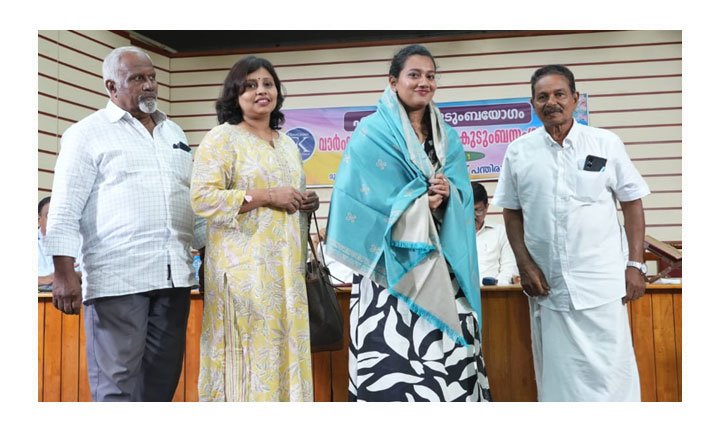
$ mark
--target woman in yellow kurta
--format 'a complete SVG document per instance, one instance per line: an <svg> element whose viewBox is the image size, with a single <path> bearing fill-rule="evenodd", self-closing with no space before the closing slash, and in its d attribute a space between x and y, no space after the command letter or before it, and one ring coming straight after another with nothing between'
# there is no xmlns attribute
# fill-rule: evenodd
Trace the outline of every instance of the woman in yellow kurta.
<svg viewBox="0 0 720 432"><path fill-rule="evenodd" d="M293 140L279 130L284 117L280 111L283 99L280 82L271 64L264 58L246 57L235 64L227 76L222 93L216 104L219 124L204 137L195 156L191 192L193 210L208 221L208 237L205 255L205 291L200 357L199 398L203 401L309 401L313 400L309 326L304 272L307 219L305 214L317 209L320 201L314 192L305 193L305 178L299 151Z"/></svg>

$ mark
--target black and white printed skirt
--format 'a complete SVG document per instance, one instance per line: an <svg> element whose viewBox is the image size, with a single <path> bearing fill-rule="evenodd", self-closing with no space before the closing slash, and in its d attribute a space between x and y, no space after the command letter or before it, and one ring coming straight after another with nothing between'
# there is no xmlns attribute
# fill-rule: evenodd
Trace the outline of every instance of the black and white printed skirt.
<svg viewBox="0 0 720 432"><path fill-rule="evenodd" d="M464 337L469 347L458 344L429 322L409 309L406 303L389 294L387 289L356 273L353 282L350 301L349 401L490 401L491 397L483 358L477 317L452 274L456 303Z"/></svg>

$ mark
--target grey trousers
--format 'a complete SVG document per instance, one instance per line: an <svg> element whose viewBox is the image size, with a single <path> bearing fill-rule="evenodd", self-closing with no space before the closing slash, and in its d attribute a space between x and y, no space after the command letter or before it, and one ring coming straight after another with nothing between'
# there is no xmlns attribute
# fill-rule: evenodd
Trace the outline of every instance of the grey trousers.
<svg viewBox="0 0 720 432"><path fill-rule="evenodd" d="M187 323L190 305L190 288L169 288L129 295L93 299L84 303L87 362L92 401L171 401L181 373Z"/></svg>

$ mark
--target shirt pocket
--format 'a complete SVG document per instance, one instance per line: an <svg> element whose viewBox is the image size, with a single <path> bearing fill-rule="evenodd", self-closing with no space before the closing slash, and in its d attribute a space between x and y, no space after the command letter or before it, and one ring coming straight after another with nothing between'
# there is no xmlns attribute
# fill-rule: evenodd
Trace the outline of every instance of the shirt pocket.
<svg viewBox="0 0 720 432"><path fill-rule="evenodd" d="M192 175L193 161L192 153L186 151L181 149L172 149L170 159L170 168L178 180L189 187L191 176Z"/></svg>
<svg viewBox="0 0 720 432"><path fill-rule="evenodd" d="M597 172L591 171L579 170L576 173L575 188L575 199L582 202L597 202L601 197L601 195L606 189L608 177L606 172Z"/></svg>

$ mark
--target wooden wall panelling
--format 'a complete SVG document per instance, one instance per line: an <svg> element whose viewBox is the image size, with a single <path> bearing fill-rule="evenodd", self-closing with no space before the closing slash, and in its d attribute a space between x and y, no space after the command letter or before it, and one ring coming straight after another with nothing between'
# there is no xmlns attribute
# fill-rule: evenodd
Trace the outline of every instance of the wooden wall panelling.
<svg viewBox="0 0 720 432"><path fill-rule="evenodd" d="M678 225L679 226L667 227L646 227L646 232L647 234L659 239L663 239L682 238L682 226Z"/></svg>
<svg viewBox="0 0 720 432"><path fill-rule="evenodd" d="M53 179L54 174L40 171L38 171L38 187L41 188L48 189L52 189ZM39 202L40 198L38 198Z"/></svg>
<svg viewBox="0 0 720 432"><path fill-rule="evenodd" d="M344 342L343 349L331 352L332 392L332 400L335 402L347 402L349 389L349 370L348 366L349 358L349 311L350 293L346 291L338 293L338 302L343 315L344 337Z"/></svg>
<svg viewBox="0 0 720 432"><path fill-rule="evenodd" d="M641 393L641 397L643 401L657 401L656 386L654 341L651 335L653 334L652 325L652 303L650 294L646 294L645 296L632 302L632 327L633 343L640 377Z"/></svg>
<svg viewBox="0 0 720 432"><path fill-rule="evenodd" d="M86 337L84 329L84 307L80 314L79 334L80 339L79 364L79 371L78 400L82 402L88 402L92 401L89 385L87 366Z"/></svg>
<svg viewBox="0 0 720 432"><path fill-rule="evenodd" d="M203 309L203 301L191 301L190 311L186 339L185 366L185 402L193 402L199 400L198 391L199 362L200 348L200 339L202 323ZM203 298L198 295L198 299Z"/></svg>
<svg viewBox="0 0 720 432"><path fill-rule="evenodd" d="M38 305L38 401L42 401L43 399L44 364L44 336L45 308L46 302L38 300Z"/></svg>
<svg viewBox="0 0 720 432"><path fill-rule="evenodd" d="M576 81L577 85L577 90L582 93L605 95L630 94L641 93L653 93L673 91L679 91L682 87L681 70L677 67L674 74L655 74L652 69L654 64L648 62L648 68L645 76L637 77L622 76L622 74L616 74L594 78L594 76L592 81L584 79L584 77L577 77Z"/></svg>
<svg viewBox="0 0 720 432"><path fill-rule="evenodd" d="M510 342L508 292L489 292L486 294L487 300L487 307L482 309L482 315L483 327L488 326L488 338L482 342L483 353L489 380L490 389L493 399L502 400L511 400L512 396L509 384L511 372L509 361L509 346Z"/></svg>
<svg viewBox="0 0 720 432"><path fill-rule="evenodd" d="M58 42L65 47L61 47L62 53L62 58L66 61L73 59L72 55L75 55L73 64L83 63L87 63L92 66L90 70L101 70L102 59L112 50L104 42L83 36L80 32L70 31L60 31Z"/></svg>
<svg viewBox="0 0 720 432"><path fill-rule="evenodd" d="M59 75L59 66L55 58L48 58L43 55L38 57L38 70L41 75L46 78L52 78L57 79ZM55 92L50 95L54 96Z"/></svg>
<svg viewBox="0 0 720 432"><path fill-rule="evenodd" d="M636 142L645 141L658 142L670 140L675 141L682 139L682 128L678 126L667 127L657 126L652 127L634 128L617 128L612 131L620 137L623 142ZM624 98L614 98L618 105L624 105ZM592 102L592 95L588 102L589 106ZM592 110L588 114L592 116Z"/></svg>
<svg viewBox="0 0 720 432"><path fill-rule="evenodd" d="M483 291L483 348L494 401L535 401L537 397L532 359L527 298L518 290ZM640 376L643 401L679 401L682 396L682 357L681 292L664 289L657 290L649 289L645 297L628 305L635 350ZM64 316L52 306L50 296L38 299L38 397L40 401L80 400L89 402L90 394L87 379L83 317ZM347 341L343 350L312 354L315 401L346 401L348 384ZM173 401L197 401L197 377L199 365L199 344L202 308L202 298L194 294L188 326L184 369ZM346 338L349 336L349 293L341 292L338 296L344 314Z"/></svg>
<svg viewBox="0 0 720 432"><path fill-rule="evenodd" d="M678 400L682 400L682 355L682 295L679 293L673 293L672 295L673 299L675 335L677 372Z"/></svg>
<svg viewBox="0 0 720 432"><path fill-rule="evenodd" d="M62 313L52 306L52 302L48 302L45 308L44 350L45 358L43 364L43 373L44 377L43 390L43 401L54 402L59 402L61 399L61 360L62 346L61 342L62 332Z"/></svg>
<svg viewBox="0 0 720 432"><path fill-rule="evenodd" d="M665 140L659 140L655 141L646 139L641 141L629 141L625 143L625 149L630 158L633 160L650 157L678 157L682 156L682 145L680 141L667 139ZM628 115L632 115L635 113L625 113ZM648 180L648 182L652 182L654 180ZM678 107L679 111L682 108Z"/></svg>
<svg viewBox="0 0 720 432"><path fill-rule="evenodd" d="M38 78L38 93L44 95L42 103L39 100L38 111L49 114L50 115L57 116L57 99L50 99L54 102L48 105L47 100L51 97L56 97L58 84L57 79L54 79L40 75Z"/></svg>
<svg viewBox="0 0 720 432"><path fill-rule="evenodd" d="M38 168L40 169L53 170L57 159L56 155L38 152Z"/></svg>
<svg viewBox="0 0 720 432"><path fill-rule="evenodd" d="M39 35L38 40L37 53L39 58L44 58L48 57L52 59L57 59L58 55L59 46L55 40L49 40Z"/></svg>
<svg viewBox="0 0 720 432"><path fill-rule="evenodd" d="M91 91L87 89L75 87L61 82L58 86L58 90L59 110L58 115L62 117L74 119L78 121L86 116L81 114L78 116L77 112L87 112L92 113L99 109L104 108L107 104L108 100L107 93L104 94L99 91ZM62 134L71 125L63 123L59 127L59 133ZM102 80L91 76L90 80L97 80L101 82ZM64 110L70 105L71 110L68 113Z"/></svg>
<svg viewBox="0 0 720 432"><path fill-rule="evenodd" d="M313 390L314 392L314 401L319 402L332 402L332 390L331 353L327 351L314 353L312 355Z"/></svg>
<svg viewBox="0 0 720 432"><path fill-rule="evenodd" d="M528 402L537 401L537 393L532 352L530 328L530 317L528 299L522 291L514 291L507 294L511 299L508 306L508 319L509 341L506 362L510 363L511 367L509 386L512 390L508 401L523 401Z"/></svg>
<svg viewBox="0 0 720 432"><path fill-rule="evenodd" d="M677 378L678 372L676 360L676 348L674 322L674 314L672 294L666 293L655 293L650 296L653 307L652 313L653 329L653 338L655 342L655 362L657 389L657 401L674 401L678 400L678 393Z"/></svg>
<svg viewBox="0 0 720 432"><path fill-rule="evenodd" d="M682 112L680 106L672 110L638 110L630 112L606 113L597 113L593 115L592 126L603 128L614 128L618 130L641 127L646 128L654 127L663 128L677 127L682 121Z"/></svg>
<svg viewBox="0 0 720 432"><path fill-rule="evenodd" d="M606 111L611 111L621 109L651 109L671 107L678 107L680 110L682 106L682 96L680 92L674 92L677 90L672 90L672 92L659 93L653 94L630 94L614 97L592 97L589 103L592 103L591 112ZM618 103L622 100L622 104Z"/></svg>
<svg viewBox="0 0 720 432"><path fill-rule="evenodd" d="M61 373L61 401L66 402L74 402L78 401L79 370L80 368L79 356L80 352L80 322L79 315L74 315L62 314Z"/></svg>
<svg viewBox="0 0 720 432"><path fill-rule="evenodd" d="M550 62L569 64L576 74L579 91L589 94L590 125L609 128L627 142L646 143L627 149L634 159L678 157L682 144L681 109L682 31L608 31L598 32L430 42L426 44L436 56L441 74L436 102L523 97L529 97L527 80L535 67ZM374 45L370 41L367 46L264 53L257 52L274 63L289 92L284 108L301 108L375 105L385 85L385 76L391 57L402 45ZM41 93L49 94L56 109L39 109L50 114L76 120L105 105L107 98L98 77L100 60L112 47L130 43L124 36L108 31L56 31L38 33L38 68ZM206 131L214 125L213 104L227 71L243 54L201 55L190 57L170 57L150 52L162 79L160 93L171 116L180 115L191 145L197 145ZM666 177L681 172L680 160L644 160L636 164L647 180L668 180L678 185L662 190L676 190L674 194L657 194L655 185L646 205L663 208L681 207L681 177ZM648 214L648 233L665 240L681 238L679 211L667 209ZM52 175L44 171L38 176L44 190L51 187ZM40 169L53 170L54 161L46 157ZM67 121L59 120L56 128L60 134L68 127ZM658 146L654 142L676 141ZM47 96L39 96L42 107ZM629 116L618 109L631 110ZM335 85L327 90L327 82ZM343 94L355 90L359 93Z"/></svg>
<svg viewBox="0 0 720 432"><path fill-rule="evenodd" d="M83 104L79 104L70 99L66 99L60 98L57 103L58 105L58 111L62 113L62 117L76 122L90 115L103 105L100 105L100 99L96 98L83 100ZM59 124L59 131L64 132L70 125L63 122ZM63 87L63 97L74 96L70 91L65 92Z"/></svg>

